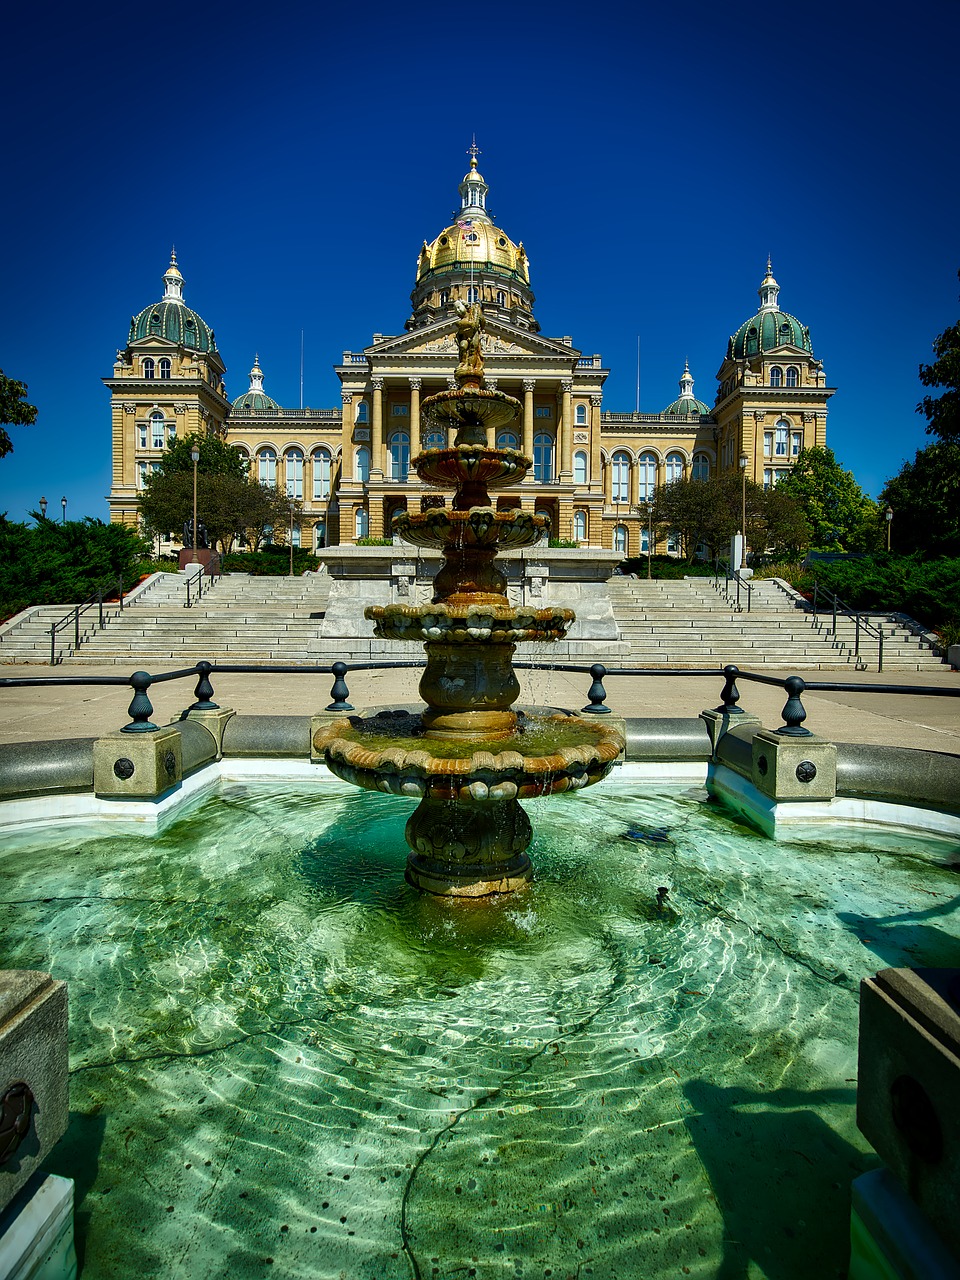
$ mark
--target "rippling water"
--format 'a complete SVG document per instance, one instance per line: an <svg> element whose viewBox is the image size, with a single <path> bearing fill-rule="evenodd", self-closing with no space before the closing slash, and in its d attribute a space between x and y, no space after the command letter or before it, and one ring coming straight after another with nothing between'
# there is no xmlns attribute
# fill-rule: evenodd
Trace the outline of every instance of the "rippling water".
<svg viewBox="0 0 960 1280"><path fill-rule="evenodd" d="M885 966L958 963L957 843L855 833L814 844L780 846L752 833L695 792L614 779L590 792L533 803L535 883L508 899L477 904L424 899L403 883L405 802L324 780L322 787L229 787L157 836L114 836L80 826L8 842L0 867L5 915L2 966L47 969L70 983L71 1125L48 1167L76 1179L83 1279L260 1276L391 1280L402 1277L593 1277L645 1280L679 1276L805 1280L845 1275L850 1181L875 1160L854 1127L858 981Z"/></svg>

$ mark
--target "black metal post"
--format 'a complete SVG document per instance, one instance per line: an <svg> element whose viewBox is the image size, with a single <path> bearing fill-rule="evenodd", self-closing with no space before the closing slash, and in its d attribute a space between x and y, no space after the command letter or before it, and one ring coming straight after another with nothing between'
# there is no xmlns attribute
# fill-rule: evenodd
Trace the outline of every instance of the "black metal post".
<svg viewBox="0 0 960 1280"><path fill-rule="evenodd" d="M131 717L131 723L122 727L122 732L132 733L157 731L159 727L151 722L149 718L153 711L153 707L147 695L147 691L152 683L152 678L150 674L144 671L137 671L130 676L130 683L136 690L127 712Z"/></svg>
<svg viewBox="0 0 960 1280"><path fill-rule="evenodd" d="M611 714L611 709L604 704L606 695L602 681L607 672L604 664L591 664L590 671L593 681L588 692L589 705L582 708L583 713L602 714Z"/></svg>
<svg viewBox="0 0 960 1280"><path fill-rule="evenodd" d="M209 710L220 709L218 704L212 701L214 690L208 676L212 670L212 664L207 661L201 661L196 664L196 668L199 678L194 694L197 701L188 708L188 710Z"/></svg>
<svg viewBox="0 0 960 1280"><path fill-rule="evenodd" d="M347 700L349 692L345 679L348 668L347 663L337 662L332 665L331 670L335 678L331 691L332 703L325 708L329 711L351 711L355 709Z"/></svg>
<svg viewBox="0 0 960 1280"><path fill-rule="evenodd" d="M783 709L782 716L785 724L775 731L783 736L812 736L811 731L801 726L806 718L806 712L802 704L800 696L806 687L803 679L798 676L792 676L785 679L784 688L788 695L788 699Z"/></svg>
<svg viewBox="0 0 960 1280"><path fill-rule="evenodd" d="M743 709L738 706L740 695L735 682L736 677L739 673L739 668L733 664L724 666L723 670L726 678L721 695L721 704L716 710L728 715L743 714Z"/></svg>

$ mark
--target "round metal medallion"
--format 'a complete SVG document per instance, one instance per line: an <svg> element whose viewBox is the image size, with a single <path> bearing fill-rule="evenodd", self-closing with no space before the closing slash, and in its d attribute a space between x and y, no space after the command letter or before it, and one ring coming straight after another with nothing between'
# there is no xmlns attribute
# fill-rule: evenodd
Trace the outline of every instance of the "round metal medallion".
<svg viewBox="0 0 960 1280"><path fill-rule="evenodd" d="M798 780L804 783L810 783L817 775L817 769L813 762L809 761L801 761L796 768L796 776Z"/></svg>
<svg viewBox="0 0 960 1280"><path fill-rule="evenodd" d="M132 777L135 771L135 767L133 761L128 758L122 757L115 761L113 770L116 777L122 779L128 779Z"/></svg>

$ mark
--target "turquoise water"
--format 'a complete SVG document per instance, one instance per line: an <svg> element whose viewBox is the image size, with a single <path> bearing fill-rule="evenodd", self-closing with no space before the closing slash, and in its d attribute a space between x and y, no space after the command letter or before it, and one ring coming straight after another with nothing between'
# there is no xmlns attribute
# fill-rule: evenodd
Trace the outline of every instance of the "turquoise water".
<svg viewBox="0 0 960 1280"><path fill-rule="evenodd" d="M71 984L71 1125L48 1167L76 1179L83 1280L129 1277L494 1278L833 1277L846 1275L850 1180L876 1161L854 1127L858 981L886 965L958 963L957 842L859 834L817 844L778 846L739 825L702 794L613 778L594 790L530 804L536 882L514 897L480 905L422 899L403 882L405 801L343 786L230 786L157 836L115 836L82 826L5 842L3 966L47 969Z"/></svg>

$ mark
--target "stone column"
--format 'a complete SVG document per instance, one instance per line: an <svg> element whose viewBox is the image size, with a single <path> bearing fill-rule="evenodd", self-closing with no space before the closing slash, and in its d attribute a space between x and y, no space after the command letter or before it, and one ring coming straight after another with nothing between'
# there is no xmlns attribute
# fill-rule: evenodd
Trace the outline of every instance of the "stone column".
<svg viewBox="0 0 960 1280"><path fill-rule="evenodd" d="M342 392L342 439L341 484L348 482L353 478L353 445L352 441L354 412L352 394Z"/></svg>
<svg viewBox="0 0 960 1280"><path fill-rule="evenodd" d="M372 427L371 436L371 472L379 473L381 479L385 473L385 463L383 421L383 391L384 381L381 377L372 379L373 391Z"/></svg>
<svg viewBox="0 0 960 1280"><path fill-rule="evenodd" d="M589 484L592 491L598 488L602 479L601 426L601 408L602 396L593 394L590 399L591 407L590 415L591 421L590 456L590 467Z"/></svg>
<svg viewBox="0 0 960 1280"><path fill-rule="evenodd" d="M561 413L558 425L559 478L568 481L572 480L572 445L573 441L572 418L572 380L564 379L561 383Z"/></svg>
<svg viewBox="0 0 960 1280"><path fill-rule="evenodd" d="M522 451L525 456L532 458L533 454L534 420L534 397L535 379L523 379L524 403L522 437ZM534 481L532 467L525 478L530 482Z"/></svg>
<svg viewBox="0 0 960 1280"><path fill-rule="evenodd" d="M420 378L409 378L410 392L410 417L411 455L414 456L422 450L420 412L420 394L422 382Z"/></svg>

